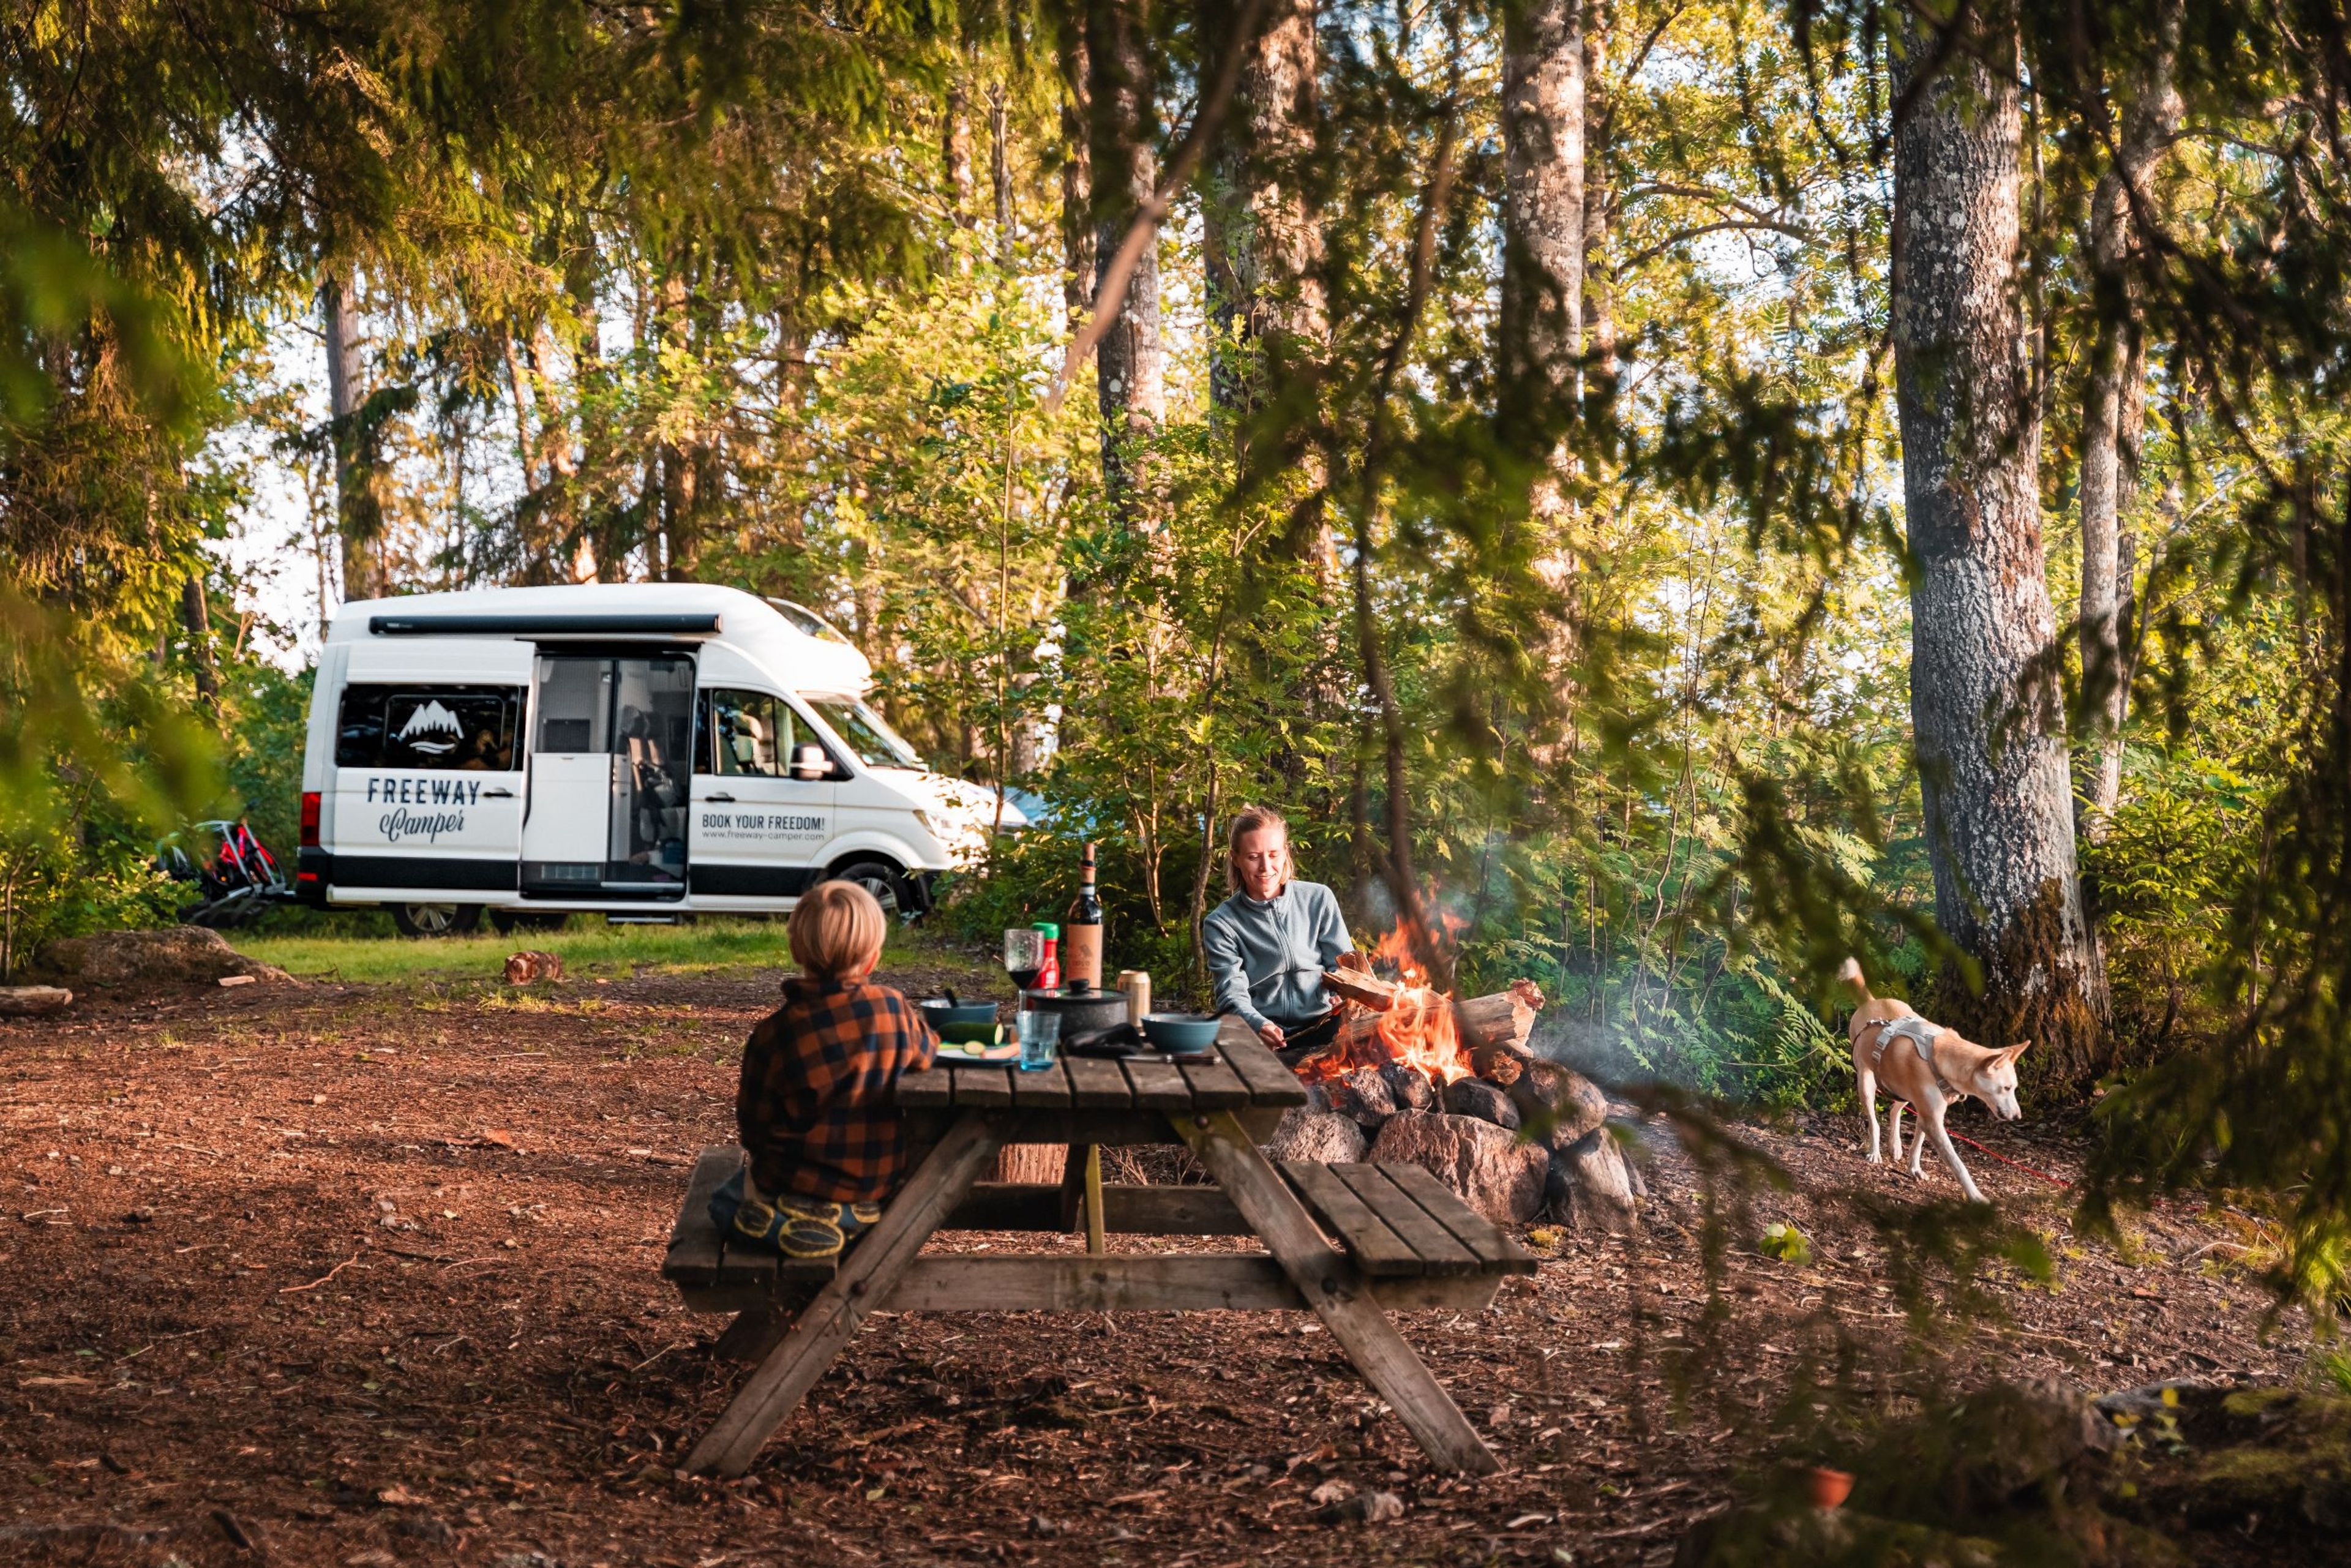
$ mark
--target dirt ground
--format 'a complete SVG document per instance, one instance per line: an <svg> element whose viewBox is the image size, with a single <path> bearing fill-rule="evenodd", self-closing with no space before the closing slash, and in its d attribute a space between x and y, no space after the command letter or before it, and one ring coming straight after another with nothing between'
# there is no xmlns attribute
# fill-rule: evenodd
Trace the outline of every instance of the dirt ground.
<svg viewBox="0 0 2351 1568"><path fill-rule="evenodd" d="M2245 1237L2226 1215L2162 1210L2121 1250L2072 1237L2065 1194L2035 1176L1973 1157L1985 1192L2047 1236L2060 1269L2054 1290L2001 1270L1987 1288L2000 1312L1933 1374L1900 1361L1904 1325L1882 1249L1846 1200L1771 1196L1755 1216L1800 1223L1814 1249L1808 1266L1729 1251L1724 1355L1688 1386L1705 1291L1688 1161L1659 1150L1649 1228L1637 1241L1565 1236L1484 1314L1409 1313L1404 1330L1507 1462L1501 1476L1470 1482L1437 1476L1305 1314L887 1316L871 1327L739 1483L681 1481L670 1467L744 1375L709 1353L724 1321L685 1313L656 1272L693 1153L730 1137L736 1051L773 993L773 976L580 982L517 994L487 986L266 986L78 1005L64 1019L0 1026L0 1285L13 1307L0 1375L0 1561L159 1563L770 1564L987 1561L1099 1565L1429 1562L1664 1563L1688 1521L1735 1497L1760 1458L1753 1421L1841 1323L1867 1353L1849 1375L1895 1404L1923 1377L2055 1376L2097 1390L2170 1379L2289 1381L2308 1352L2301 1319L2263 1328L2267 1299L2231 1266ZM1910 1203L1953 1193L1862 1165L1849 1118L1748 1129L1805 1185ZM2062 1178L2078 1169L2079 1146L2050 1129L1998 1127L1970 1111L1954 1126ZM1400 1520L1321 1522L1332 1481L1400 1500ZM1037 1245L1033 1239L958 1234L940 1246Z"/></svg>

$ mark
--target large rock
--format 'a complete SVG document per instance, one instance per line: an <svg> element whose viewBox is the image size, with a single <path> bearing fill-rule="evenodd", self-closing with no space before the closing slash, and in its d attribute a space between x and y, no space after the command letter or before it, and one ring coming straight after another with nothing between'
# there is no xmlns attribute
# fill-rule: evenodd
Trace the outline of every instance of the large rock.
<svg viewBox="0 0 2351 1568"><path fill-rule="evenodd" d="M1360 1068L1325 1082L1324 1090L1332 1110L1352 1117L1365 1129L1374 1129L1397 1112L1396 1103L1381 1068Z"/></svg>
<svg viewBox="0 0 2351 1568"><path fill-rule="evenodd" d="M1498 1222L1518 1224L1532 1219L1543 1207L1549 1156L1542 1145L1525 1143L1489 1123L1469 1117L1442 1113L1404 1113L1392 1117L1381 1129L1368 1157L1376 1162L1414 1163L1430 1171L1482 1214Z"/></svg>
<svg viewBox="0 0 2351 1568"><path fill-rule="evenodd" d="M212 985L231 975L281 981L290 978L281 970L238 955L215 930L190 925L151 931L109 931L50 942L37 954L37 965L47 973L102 988L173 983Z"/></svg>
<svg viewBox="0 0 2351 1568"><path fill-rule="evenodd" d="M1583 1075L1549 1060L1529 1057L1521 1064L1521 1072L1508 1087L1509 1097L1519 1109L1530 1134L1555 1151L1568 1148L1602 1125L1607 1115L1607 1101L1599 1089Z"/></svg>
<svg viewBox="0 0 2351 1568"><path fill-rule="evenodd" d="M1437 1093L1428 1075L1424 1070L1403 1062L1392 1062L1378 1070L1388 1087L1396 1111L1424 1111L1436 1108Z"/></svg>
<svg viewBox="0 0 2351 1568"><path fill-rule="evenodd" d="M1506 1131L1516 1131L1521 1124L1520 1113L1509 1096L1502 1089L1476 1077L1465 1077L1447 1083L1443 1095L1444 1109L1452 1113L1471 1116L1490 1123Z"/></svg>
<svg viewBox="0 0 2351 1568"><path fill-rule="evenodd" d="M1589 1133L1565 1149L1554 1151L1549 1156L1545 1199L1553 1216L1581 1230L1626 1234L1638 1227L1633 1170L1620 1144L1604 1128Z"/></svg>
<svg viewBox="0 0 2351 1568"><path fill-rule="evenodd" d="M1350 1116L1330 1112L1294 1107L1285 1111L1264 1151L1270 1159L1333 1163L1358 1163L1365 1158L1366 1138L1363 1128Z"/></svg>

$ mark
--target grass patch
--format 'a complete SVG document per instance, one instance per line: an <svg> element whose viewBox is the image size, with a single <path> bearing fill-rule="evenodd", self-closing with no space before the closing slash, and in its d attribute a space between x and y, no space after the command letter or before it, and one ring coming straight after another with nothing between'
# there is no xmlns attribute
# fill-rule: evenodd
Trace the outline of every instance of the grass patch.
<svg viewBox="0 0 2351 1568"><path fill-rule="evenodd" d="M301 977L374 985L500 980L507 956L526 948L555 953L570 977L621 977L641 973L685 975L762 971L781 975L793 970L783 920L708 917L679 925L611 925L595 916L580 915L563 929L418 939L399 938L381 918L273 933L266 930L225 934L241 954ZM968 971L976 987L1003 982L1002 972L925 929L900 925L891 930L881 967L885 979L895 966Z"/></svg>

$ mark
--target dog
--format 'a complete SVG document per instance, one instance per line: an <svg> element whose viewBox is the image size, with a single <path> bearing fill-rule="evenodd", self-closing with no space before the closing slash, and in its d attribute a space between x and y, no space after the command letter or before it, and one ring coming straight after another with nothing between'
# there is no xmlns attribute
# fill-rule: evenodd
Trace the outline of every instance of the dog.
<svg viewBox="0 0 2351 1568"><path fill-rule="evenodd" d="M1926 1142L1930 1135L1970 1202L1987 1203L1955 1151L1944 1124L1948 1106L1961 1097L1978 1098L2001 1121L2021 1120L2016 1061L2030 1045L2029 1040L1998 1051L1968 1041L1950 1030L1930 1023L1903 1001L1874 998L1856 959L1847 957L1836 977L1853 989L1858 1004L1847 1028L1867 1132L1871 1164L1882 1163L1876 1099L1881 1081L1894 1102L1888 1117L1894 1163L1902 1158L1904 1101L1916 1111L1921 1123L1912 1146L1908 1174L1922 1180L1921 1161Z"/></svg>

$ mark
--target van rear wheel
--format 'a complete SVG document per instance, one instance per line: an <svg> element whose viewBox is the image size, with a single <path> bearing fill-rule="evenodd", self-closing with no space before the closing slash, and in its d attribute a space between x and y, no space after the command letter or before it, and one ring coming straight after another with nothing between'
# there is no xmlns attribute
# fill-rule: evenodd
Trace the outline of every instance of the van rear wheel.
<svg viewBox="0 0 2351 1568"><path fill-rule="evenodd" d="M886 915L897 917L908 907L907 889L902 873L896 866L888 862L871 858L862 858L840 866L831 873L831 879L853 883L862 886L875 897Z"/></svg>
<svg viewBox="0 0 2351 1568"><path fill-rule="evenodd" d="M402 936L413 938L454 936L467 934L478 927L483 912L480 904L412 903L390 906L394 924Z"/></svg>

